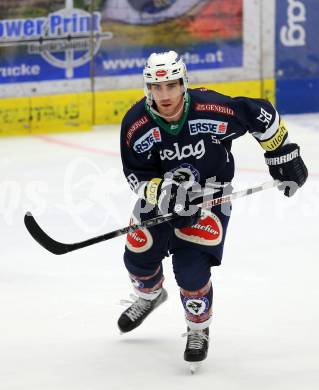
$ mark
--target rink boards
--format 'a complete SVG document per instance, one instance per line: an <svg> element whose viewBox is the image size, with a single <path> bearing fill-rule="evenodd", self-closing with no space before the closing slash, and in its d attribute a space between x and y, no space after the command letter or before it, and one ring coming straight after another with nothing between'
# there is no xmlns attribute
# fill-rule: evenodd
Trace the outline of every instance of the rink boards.
<svg viewBox="0 0 319 390"><path fill-rule="evenodd" d="M171 1L147 14L135 11L116 2L102 2L91 15L88 9L81 9L71 0L65 1L64 9L60 2L45 0L23 0L21 4L39 4L43 16L32 17L11 9L6 16L4 8L0 17L0 135L23 135L49 132L82 131L90 130L93 125L110 124L119 124L128 108L143 96L141 73L148 55L153 51L175 49L182 55L187 65L191 85L209 88L233 96L263 97L274 103L282 114L319 111L319 51L317 43L319 28L316 18L319 11L318 0L292 0L257 2L242 0L203 2L193 0Z"/></svg>
<svg viewBox="0 0 319 390"><path fill-rule="evenodd" d="M98 91L94 94L88 92L73 94L69 94L14 98L2 99L0 110L0 135L18 135L37 134L45 132L51 133L70 131L86 131L91 129L93 125L110 124L119 123L128 109L137 101L143 97L143 92L139 89L129 90ZM228 83L204 84L192 85L192 87L203 87L216 90L221 93L233 96L244 96L257 97L263 95L274 103L275 85L274 80L266 80L262 83L258 80L254 81L240 81Z"/></svg>

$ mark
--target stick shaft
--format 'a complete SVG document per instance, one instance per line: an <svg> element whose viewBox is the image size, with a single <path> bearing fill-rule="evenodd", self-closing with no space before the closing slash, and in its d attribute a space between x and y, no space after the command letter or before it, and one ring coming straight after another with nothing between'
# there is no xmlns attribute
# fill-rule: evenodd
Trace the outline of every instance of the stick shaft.
<svg viewBox="0 0 319 390"><path fill-rule="evenodd" d="M27 212L24 218L24 222L27 229L31 235L39 244L52 253L59 255L83 248L104 241L129 233L131 233L138 229L148 228L171 220L179 216L175 214L169 214L152 218L138 224L133 224L117 230L79 242L67 244L65 243L59 242L51 238L48 234L44 232L30 212ZM197 205L203 209L209 209L216 206L230 202L233 200L243 197L268 189L278 186L280 182L275 180L273 181L267 182L257 186L248 188L244 190L235 192L231 194L214 199L209 200Z"/></svg>

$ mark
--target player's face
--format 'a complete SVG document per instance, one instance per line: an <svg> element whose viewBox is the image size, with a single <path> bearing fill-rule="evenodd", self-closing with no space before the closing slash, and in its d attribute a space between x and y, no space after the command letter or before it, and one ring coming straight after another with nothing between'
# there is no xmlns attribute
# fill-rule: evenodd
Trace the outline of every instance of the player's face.
<svg viewBox="0 0 319 390"><path fill-rule="evenodd" d="M165 116L171 116L178 111L183 103L183 93L184 89L179 80L173 80L171 81L167 81L159 83L152 83L150 87L151 92L154 100L155 100L159 113Z"/></svg>

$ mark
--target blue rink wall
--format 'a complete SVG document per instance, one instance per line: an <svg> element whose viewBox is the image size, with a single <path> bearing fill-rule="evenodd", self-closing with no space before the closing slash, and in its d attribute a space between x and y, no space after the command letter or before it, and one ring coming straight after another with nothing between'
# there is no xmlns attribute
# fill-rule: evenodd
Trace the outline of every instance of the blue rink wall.
<svg viewBox="0 0 319 390"><path fill-rule="evenodd" d="M276 106L281 114L293 114L319 112L319 78L314 79L282 79L276 81Z"/></svg>
<svg viewBox="0 0 319 390"><path fill-rule="evenodd" d="M275 45L275 69L276 91L276 104L280 112L285 114L290 113L298 113L319 112L319 59L319 0L276 0L275 25L276 32Z"/></svg>

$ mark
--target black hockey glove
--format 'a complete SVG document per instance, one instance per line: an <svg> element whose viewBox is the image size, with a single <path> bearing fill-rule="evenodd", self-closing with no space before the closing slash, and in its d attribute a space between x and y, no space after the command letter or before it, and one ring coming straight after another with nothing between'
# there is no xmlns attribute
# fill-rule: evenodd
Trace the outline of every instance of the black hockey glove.
<svg viewBox="0 0 319 390"><path fill-rule="evenodd" d="M297 190L300 187L306 182L308 175L308 171L300 155L300 149L298 145L294 143L289 143L272 152L267 152L264 154L266 162L269 168L270 175L275 179L284 182L278 188L284 192L284 195L289 197L293 195Z"/></svg>
<svg viewBox="0 0 319 390"><path fill-rule="evenodd" d="M145 189L145 199L150 203L156 205L160 214L164 215L169 213L173 213L180 216L169 222L176 228L180 228L193 225L197 222L201 215L201 210L190 201L190 192L186 187L184 182L179 182L174 178L168 178L162 179L158 178L154 178L149 181Z"/></svg>

